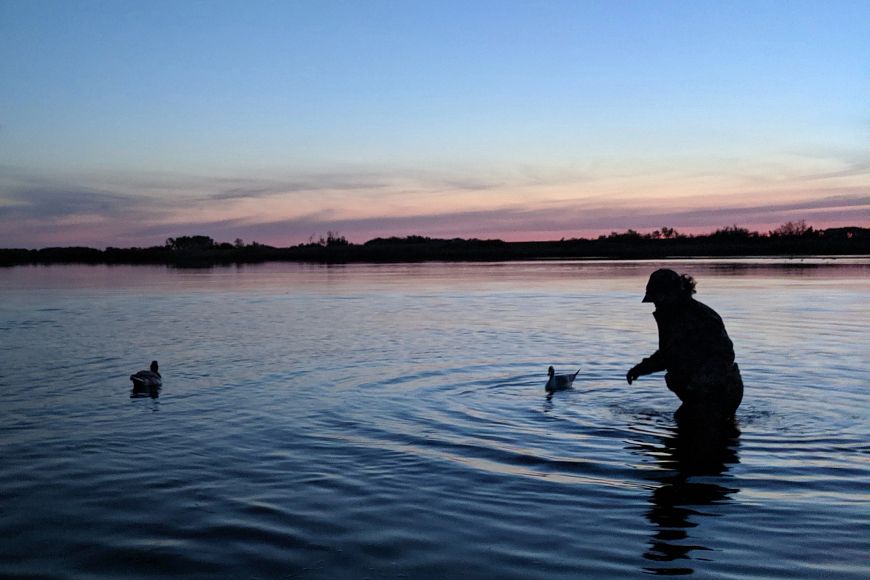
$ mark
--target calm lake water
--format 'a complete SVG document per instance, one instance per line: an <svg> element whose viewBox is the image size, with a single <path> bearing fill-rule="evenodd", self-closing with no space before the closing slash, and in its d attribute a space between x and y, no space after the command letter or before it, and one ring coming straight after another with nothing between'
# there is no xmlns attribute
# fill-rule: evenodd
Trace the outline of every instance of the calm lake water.
<svg viewBox="0 0 870 580"><path fill-rule="evenodd" d="M659 373L627 386L624 373L658 344L651 305L640 303L647 276L663 262L565 262L322 266L279 264L192 270L151 267L65 266L0 268L0 577L45 578L564 578L694 574L699 577L758 578L870 578L870 306L870 258L832 260L716 260L667 263L698 278L698 298L720 312L732 337L747 389L733 432L711 436L681 431L672 417L678 403ZM131 393L129 374L158 359L165 383L157 398ZM546 368L551 364L564 371L582 368L573 390L545 396Z"/></svg>

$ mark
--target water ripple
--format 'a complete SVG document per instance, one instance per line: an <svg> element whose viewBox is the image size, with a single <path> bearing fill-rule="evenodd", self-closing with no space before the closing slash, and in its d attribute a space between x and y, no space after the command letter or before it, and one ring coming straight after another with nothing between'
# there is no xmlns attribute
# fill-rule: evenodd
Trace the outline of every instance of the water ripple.
<svg viewBox="0 0 870 580"><path fill-rule="evenodd" d="M375 577L560 578L691 574L726 577L860 578L869 575L866 481L870 480L868 402L863 380L870 324L866 269L801 272L690 263L706 300L724 315L748 388L734 425L715 429L688 428L673 419L676 401L656 375L625 385L625 369L655 348L655 323L637 297L653 264L527 264L508 265L408 265L326 268L280 265L196 272L123 268L124 280L146 275L142 285L107 289L74 268L65 285L51 287L44 271L29 280L15 268L3 279L0 432L0 576L54 578ZM156 358L160 360L165 387L153 397L131 397L128 375ZM549 395L543 389L550 364L562 370L582 369L574 389ZM143 318L158 324L160 335L142 335Z"/></svg>

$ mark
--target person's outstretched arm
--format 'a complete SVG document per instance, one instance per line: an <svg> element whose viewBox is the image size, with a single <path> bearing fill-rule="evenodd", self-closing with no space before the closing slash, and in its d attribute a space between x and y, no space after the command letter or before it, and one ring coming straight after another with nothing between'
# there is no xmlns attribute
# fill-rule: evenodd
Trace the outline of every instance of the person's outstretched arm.
<svg viewBox="0 0 870 580"><path fill-rule="evenodd" d="M627 374L626 377L628 384L632 384L632 382L641 376L646 375L665 370L664 358L660 351L657 351L647 358L644 358L641 362L630 369Z"/></svg>

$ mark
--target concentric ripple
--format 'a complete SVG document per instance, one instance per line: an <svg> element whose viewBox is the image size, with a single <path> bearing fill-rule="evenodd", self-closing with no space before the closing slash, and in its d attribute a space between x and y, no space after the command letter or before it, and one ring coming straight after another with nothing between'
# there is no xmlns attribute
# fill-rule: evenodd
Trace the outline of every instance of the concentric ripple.
<svg viewBox="0 0 870 580"><path fill-rule="evenodd" d="M746 382L746 396L733 425L689 425L673 420L677 402L657 375L626 385L625 370L656 347L655 324L639 295L655 263L432 264L322 267L287 265L181 271L153 268L14 268L0 277L0 458L0 576L54 578L539 578L674 576L861 578L870 576L869 554L870 406L864 385L870 330L870 259L792 268L770 261L672 263L699 279L699 298L723 314ZM160 393L131 393L128 375L158 358L165 383ZM548 395L543 389L549 364L564 372L581 369L573 389Z"/></svg>

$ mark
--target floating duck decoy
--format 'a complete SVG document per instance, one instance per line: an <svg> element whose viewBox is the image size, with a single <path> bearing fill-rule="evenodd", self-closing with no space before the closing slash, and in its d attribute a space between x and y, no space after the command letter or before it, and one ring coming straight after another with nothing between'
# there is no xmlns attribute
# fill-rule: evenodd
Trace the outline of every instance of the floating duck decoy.
<svg viewBox="0 0 870 580"><path fill-rule="evenodd" d="M562 374L558 375L556 374L553 366L548 367L548 373L549 379L545 386L545 390L549 392L568 389L571 388L574 381L579 372L579 370L572 374Z"/></svg>
<svg viewBox="0 0 870 580"><path fill-rule="evenodd" d="M152 361L150 365L150 370L142 370L130 376L134 389L159 389L162 385L162 378L158 371L158 365L157 361Z"/></svg>

